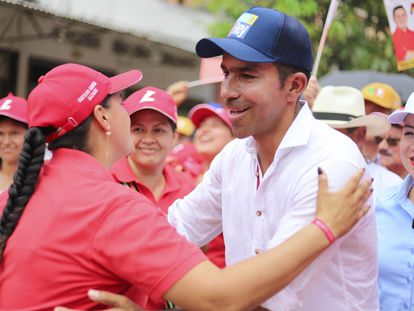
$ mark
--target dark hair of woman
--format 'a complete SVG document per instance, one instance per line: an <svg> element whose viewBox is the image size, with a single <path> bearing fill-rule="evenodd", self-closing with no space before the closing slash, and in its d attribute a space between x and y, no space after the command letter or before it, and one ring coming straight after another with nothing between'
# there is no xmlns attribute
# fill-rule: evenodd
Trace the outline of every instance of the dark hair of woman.
<svg viewBox="0 0 414 311"><path fill-rule="evenodd" d="M26 131L25 138L19 160L18 168L13 178L13 182L8 191L8 199L0 220L0 261L2 260L7 241L14 231L23 212L35 189L41 169L43 165L46 146L46 137L56 129L52 128L33 127ZM91 115L73 130L63 135L49 144L48 148L53 151L59 148L64 148L75 149L87 152L87 135L94 115ZM106 97L100 106L108 107L108 103L109 97Z"/></svg>

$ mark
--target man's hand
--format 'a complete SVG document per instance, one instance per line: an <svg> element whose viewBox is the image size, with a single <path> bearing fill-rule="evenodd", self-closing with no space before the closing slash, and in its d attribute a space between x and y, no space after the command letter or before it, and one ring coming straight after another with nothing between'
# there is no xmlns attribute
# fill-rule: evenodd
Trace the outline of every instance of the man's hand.
<svg viewBox="0 0 414 311"><path fill-rule="evenodd" d="M107 305L113 307L109 309L106 309L106 311L144 311L125 296L102 291L92 290L88 290L88 297L92 300L104 305ZM53 311L82 311L78 310L61 307L56 307Z"/></svg>

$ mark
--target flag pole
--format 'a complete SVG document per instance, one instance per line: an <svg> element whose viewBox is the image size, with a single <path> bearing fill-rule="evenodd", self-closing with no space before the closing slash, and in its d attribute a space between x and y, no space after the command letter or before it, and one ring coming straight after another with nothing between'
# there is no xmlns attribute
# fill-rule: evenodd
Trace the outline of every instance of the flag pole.
<svg viewBox="0 0 414 311"><path fill-rule="evenodd" d="M317 75L318 70L322 53L324 48L329 28L332 22L339 4L340 0L331 0L330 6L329 7L328 12L323 29L321 38L319 44L317 54L313 68L312 75L314 77L318 76Z"/></svg>

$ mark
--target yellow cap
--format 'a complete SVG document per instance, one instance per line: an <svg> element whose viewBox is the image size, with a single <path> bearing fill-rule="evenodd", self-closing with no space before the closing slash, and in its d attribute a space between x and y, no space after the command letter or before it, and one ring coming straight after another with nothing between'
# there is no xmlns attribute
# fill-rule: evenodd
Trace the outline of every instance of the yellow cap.
<svg viewBox="0 0 414 311"><path fill-rule="evenodd" d="M372 102L380 106L388 109L395 110L401 107L401 100L398 94L390 85L383 83L374 82L367 85L361 90L363 94L364 99Z"/></svg>
<svg viewBox="0 0 414 311"><path fill-rule="evenodd" d="M178 116L177 121L177 132L180 134L187 136L191 136L193 133L195 129L195 127L191 120L187 117L183 116Z"/></svg>

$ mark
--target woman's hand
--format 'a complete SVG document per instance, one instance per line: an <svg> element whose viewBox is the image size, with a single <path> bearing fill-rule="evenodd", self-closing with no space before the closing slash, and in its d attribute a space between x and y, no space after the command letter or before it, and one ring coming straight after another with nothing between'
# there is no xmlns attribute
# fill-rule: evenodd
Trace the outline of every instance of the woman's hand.
<svg viewBox="0 0 414 311"><path fill-rule="evenodd" d="M318 167L318 180L319 188L317 196L317 204L316 217L324 221L330 228L336 237L338 238L348 232L368 211L370 207L366 205L366 202L372 193L372 179L361 182L365 170L361 169L356 173L352 177L340 191L336 192L328 192L328 182L326 174Z"/></svg>
<svg viewBox="0 0 414 311"><path fill-rule="evenodd" d="M104 305L113 307L105 311L145 311L142 309L125 296L102 291L93 290L89 290L88 295L90 299ZM56 307L53 311L81 311L79 310L72 309L61 307Z"/></svg>

